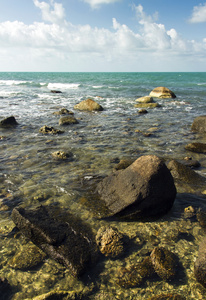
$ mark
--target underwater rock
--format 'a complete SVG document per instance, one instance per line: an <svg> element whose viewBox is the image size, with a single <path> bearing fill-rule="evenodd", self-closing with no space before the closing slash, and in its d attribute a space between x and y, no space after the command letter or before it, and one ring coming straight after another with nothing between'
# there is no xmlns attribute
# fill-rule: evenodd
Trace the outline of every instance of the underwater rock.
<svg viewBox="0 0 206 300"><path fill-rule="evenodd" d="M206 210L204 210L200 208L197 210L196 216L199 223L202 228L206 229Z"/></svg>
<svg viewBox="0 0 206 300"><path fill-rule="evenodd" d="M55 115L73 115L74 113L73 112L66 109L67 108L62 108L61 110L53 113Z"/></svg>
<svg viewBox="0 0 206 300"><path fill-rule="evenodd" d="M0 121L0 126L3 127L13 127L18 125L18 124L14 116L9 116L11 117L8 117Z"/></svg>
<svg viewBox="0 0 206 300"><path fill-rule="evenodd" d="M57 90L52 90L49 92L54 93L63 93L61 91Z"/></svg>
<svg viewBox="0 0 206 300"><path fill-rule="evenodd" d="M57 151L55 152L53 152L52 155L55 159L63 160L70 159L74 156L73 155L71 152Z"/></svg>
<svg viewBox="0 0 206 300"><path fill-rule="evenodd" d="M150 257L146 257L142 262L127 268L122 268L118 271L118 275L116 281L117 284L122 287L127 289L128 288L137 287L141 285L146 279L151 277L154 273L154 270Z"/></svg>
<svg viewBox="0 0 206 300"><path fill-rule="evenodd" d="M157 294L159 295L153 296L147 299L148 300L186 300L186 298L180 295L176 294L159 294L161 295Z"/></svg>
<svg viewBox="0 0 206 300"><path fill-rule="evenodd" d="M39 295L41 296L37 296L33 298L31 299L33 300L73 300L82 299L80 295L78 298L78 294L74 292L66 291L61 291L57 289L57 290L52 291L45 294Z"/></svg>
<svg viewBox="0 0 206 300"><path fill-rule="evenodd" d="M59 125L68 125L77 124L79 123L77 119L75 117L71 116L63 116L65 117L61 117L59 121Z"/></svg>
<svg viewBox="0 0 206 300"><path fill-rule="evenodd" d="M135 100L136 102L143 103L150 103L154 102L152 97L148 96L143 96L145 97L141 97Z"/></svg>
<svg viewBox="0 0 206 300"><path fill-rule="evenodd" d="M10 267L11 267L14 269L24 270L28 270L37 266L41 263L43 262L43 260L46 256L47 255L36 246L31 243L28 244L24 245L21 250L10 259L8 263Z"/></svg>
<svg viewBox="0 0 206 300"><path fill-rule="evenodd" d="M169 89L165 87L158 87L154 89L150 92L149 96L151 97L162 98L176 98L176 95Z"/></svg>
<svg viewBox="0 0 206 300"><path fill-rule="evenodd" d="M202 115L204 116L199 116L195 118L192 124L191 130L195 132L204 133L206 132L206 115Z"/></svg>
<svg viewBox="0 0 206 300"><path fill-rule="evenodd" d="M103 226L98 231L96 237L96 242L99 247L101 253L108 257L116 258L124 254L124 235L118 231L118 229L111 226L107 227Z"/></svg>
<svg viewBox="0 0 206 300"><path fill-rule="evenodd" d="M200 244L199 248L198 257L195 263L194 268L194 273L197 280L200 283L206 288L206 238L205 236Z"/></svg>
<svg viewBox="0 0 206 300"><path fill-rule="evenodd" d="M75 109L83 111L102 111L103 109L103 107L97 103L97 102L92 99L88 98L88 99L82 101L74 106L74 110Z"/></svg>
<svg viewBox="0 0 206 300"><path fill-rule="evenodd" d="M204 143L191 143L185 146L186 151L187 150L197 153L206 153L206 144Z"/></svg>
<svg viewBox="0 0 206 300"><path fill-rule="evenodd" d="M97 256L97 247L91 231L86 231L86 227L83 223L81 226L73 221L72 216L67 213L67 218L64 222L60 219L61 211L56 216L45 207L41 206L33 210L32 209L14 208L11 216L13 221L22 233L49 256L69 269L73 276L79 276L91 267L96 260Z"/></svg>
<svg viewBox="0 0 206 300"><path fill-rule="evenodd" d="M147 114L149 112L147 110L142 108L143 109L141 109L137 112L140 114Z"/></svg>
<svg viewBox="0 0 206 300"><path fill-rule="evenodd" d="M39 132L45 134L61 134L65 132L60 130L53 128L55 127L50 127L45 125L39 129Z"/></svg>
<svg viewBox="0 0 206 300"><path fill-rule="evenodd" d="M154 216L158 216L167 212L170 210L174 202L176 195L176 190L173 178L170 172L162 160L156 156L152 155L147 155L139 158L124 170L119 170L108 176L98 183L96 191L106 206L109 212L107 216L115 216L132 219L139 219Z"/></svg>
<svg viewBox="0 0 206 300"><path fill-rule="evenodd" d="M158 276L164 280L168 280L174 277L176 273L176 256L170 251L162 247L155 247L151 253L150 257L154 267L155 271L158 275Z"/></svg>
<svg viewBox="0 0 206 300"><path fill-rule="evenodd" d="M139 104L135 104L134 107L139 108L152 108L161 107L161 105L157 103L137 103Z"/></svg>

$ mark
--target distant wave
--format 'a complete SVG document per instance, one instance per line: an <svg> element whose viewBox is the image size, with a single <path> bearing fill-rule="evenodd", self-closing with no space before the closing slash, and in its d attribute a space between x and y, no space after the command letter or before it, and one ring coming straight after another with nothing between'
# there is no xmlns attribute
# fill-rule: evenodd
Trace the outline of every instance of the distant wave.
<svg viewBox="0 0 206 300"><path fill-rule="evenodd" d="M206 85L206 83L199 83L196 85L202 86Z"/></svg>
<svg viewBox="0 0 206 300"><path fill-rule="evenodd" d="M0 85L2 86L6 86L4 85L9 86L33 86L40 87L44 85L46 85L46 83L39 83L31 81L27 81L13 80L0 80Z"/></svg>
<svg viewBox="0 0 206 300"><path fill-rule="evenodd" d="M49 83L48 85L48 89L60 89L64 90L69 89L78 89L80 85L81 84L67 83Z"/></svg>

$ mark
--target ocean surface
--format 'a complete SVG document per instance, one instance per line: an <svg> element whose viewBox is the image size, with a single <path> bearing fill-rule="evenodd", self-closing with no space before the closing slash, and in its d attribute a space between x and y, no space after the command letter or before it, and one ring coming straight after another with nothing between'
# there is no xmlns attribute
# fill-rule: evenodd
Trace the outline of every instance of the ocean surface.
<svg viewBox="0 0 206 300"><path fill-rule="evenodd" d="M0 73L0 120L13 115L19 125L13 129L0 128L0 263L0 277L5 277L16 290L12 299L31 299L57 289L81 292L88 288L89 299L147 299L153 295L163 293L177 293L191 299L205 299L203 288L196 282L193 272L194 262L203 233L198 224L181 218L184 208L191 205L205 207L206 201L204 193L178 190L177 203L168 219L151 223L129 222L111 222L123 233L134 238L134 233L141 232L140 225L146 233L160 230L159 243L167 245L167 240L163 238L168 230L181 227L194 236L194 240L180 240L179 244L175 242L168 247L178 253L186 270L186 279L181 282L175 283L158 281L148 282L142 287L124 289L116 284L114 276L118 268L135 262L140 256L140 251L149 253L154 245L149 238L143 250L138 249L122 260L107 260L101 263L102 271L98 273L97 280L85 283L71 277L66 269L48 258L39 268L32 270L21 270L11 267L11 258L20 251L26 242L9 234L14 227L10 214L14 206L33 207L40 205L55 205L76 215L89 224L95 232L106 222L97 218L95 210L96 203L88 203L82 181L99 175L104 176L112 173L117 162L123 159L135 160L142 155L153 154L165 159L183 159L188 156L199 161L201 165L197 172L206 177L206 159L204 154L196 154L185 150L185 145L192 142L205 142L205 135L192 134L191 126L195 117L206 114L206 73ZM138 113L138 108L134 107L137 98L148 95L157 86L165 86L175 93L176 99L155 99L161 106L156 108L148 109L148 113L143 115ZM74 109L74 104L91 97L105 109L100 112L81 112ZM59 116L54 113L63 108L73 112L79 123L67 126L59 126ZM59 135L44 135L38 131L44 124L65 131ZM56 151L72 152L72 159L65 161L55 160L51 154ZM52 89L62 93L51 93Z"/></svg>

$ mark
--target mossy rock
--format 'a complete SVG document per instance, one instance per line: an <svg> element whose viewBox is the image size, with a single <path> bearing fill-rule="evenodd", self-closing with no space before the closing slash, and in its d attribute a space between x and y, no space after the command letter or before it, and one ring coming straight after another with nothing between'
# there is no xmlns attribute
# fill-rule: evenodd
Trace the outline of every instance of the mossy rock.
<svg viewBox="0 0 206 300"><path fill-rule="evenodd" d="M153 103L154 102L152 97L148 96L143 96L145 97L141 97L135 100L136 102L143 103Z"/></svg>
<svg viewBox="0 0 206 300"><path fill-rule="evenodd" d="M61 134L65 132L57 129L56 129L53 127L47 126L45 125L39 129L39 132L45 134Z"/></svg>
<svg viewBox="0 0 206 300"><path fill-rule="evenodd" d="M161 105L157 103L137 103L139 104L135 104L134 107L139 108L154 108L161 107Z"/></svg>
<svg viewBox="0 0 206 300"><path fill-rule="evenodd" d="M46 254L38 248L38 247L31 243L27 243L29 244L24 245L20 251L16 254L13 257L8 263L10 267L11 267L14 269L25 270L29 270L37 266L41 263L42 263L44 259L46 256Z"/></svg>
<svg viewBox="0 0 206 300"><path fill-rule="evenodd" d="M205 154L206 152L206 144L204 143L191 143L185 146L186 151L187 150L197 153L201 153Z"/></svg>

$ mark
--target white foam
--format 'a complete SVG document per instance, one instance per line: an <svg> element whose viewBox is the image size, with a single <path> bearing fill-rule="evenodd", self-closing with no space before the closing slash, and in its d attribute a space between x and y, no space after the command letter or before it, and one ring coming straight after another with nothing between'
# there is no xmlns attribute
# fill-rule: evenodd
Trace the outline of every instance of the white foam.
<svg viewBox="0 0 206 300"><path fill-rule="evenodd" d="M0 85L8 85L6 86L17 85L24 84L28 83L28 81L24 81L14 80L0 80ZM33 83L31 82L29 81L29 83Z"/></svg>
<svg viewBox="0 0 206 300"><path fill-rule="evenodd" d="M81 85L80 84L66 83L49 83L48 85L48 89L59 89L63 90L72 89L79 89L77 88Z"/></svg>

